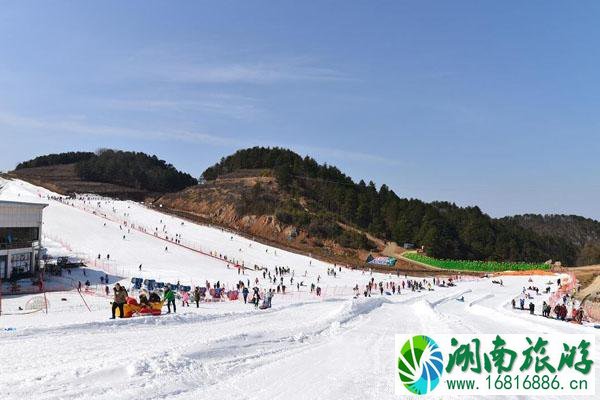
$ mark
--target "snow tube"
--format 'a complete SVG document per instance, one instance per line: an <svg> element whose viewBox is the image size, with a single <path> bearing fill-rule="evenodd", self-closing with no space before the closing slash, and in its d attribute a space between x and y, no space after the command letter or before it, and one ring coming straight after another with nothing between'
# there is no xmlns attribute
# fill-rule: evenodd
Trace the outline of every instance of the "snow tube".
<svg viewBox="0 0 600 400"><path fill-rule="evenodd" d="M152 308L147 306L142 306L139 311L140 314L150 314L152 310Z"/></svg>
<svg viewBox="0 0 600 400"><path fill-rule="evenodd" d="M150 314L156 316L161 315L161 309L158 309L153 308L152 310L151 308ZM161 308L162 308L162 302L161 304Z"/></svg>
<svg viewBox="0 0 600 400"><path fill-rule="evenodd" d="M138 305L138 303L136 299L131 297L127 297L126 300L126 304L131 305Z"/></svg>
<svg viewBox="0 0 600 400"><path fill-rule="evenodd" d="M157 302L151 302L149 307L145 305L142 306L138 305L136 300L136 304L124 304L124 318L130 318L136 314L143 315L155 315L153 316L161 315L162 308L164 303L163 301ZM116 312L116 316L119 317L121 312L117 308Z"/></svg>
<svg viewBox="0 0 600 400"><path fill-rule="evenodd" d="M157 303L150 303L150 306L144 306L140 308L139 313L139 314L144 315L160 315L163 303L164 302L159 302Z"/></svg>
<svg viewBox="0 0 600 400"><path fill-rule="evenodd" d="M229 300L237 300L239 295L239 292L236 290L232 290L227 293L227 296Z"/></svg>

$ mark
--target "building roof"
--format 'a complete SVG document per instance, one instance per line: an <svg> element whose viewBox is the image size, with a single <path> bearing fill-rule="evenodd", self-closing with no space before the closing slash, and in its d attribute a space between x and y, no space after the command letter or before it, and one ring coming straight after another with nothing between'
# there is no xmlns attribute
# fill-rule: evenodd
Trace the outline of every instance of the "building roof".
<svg viewBox="0 0 600 400"><path fill-rule="evenodd" d="M4 205L11 206L16 206L33 207L44 208L48 206L48 203L44 203L28 202L14 201L0 200L0 208Z"/></svg>

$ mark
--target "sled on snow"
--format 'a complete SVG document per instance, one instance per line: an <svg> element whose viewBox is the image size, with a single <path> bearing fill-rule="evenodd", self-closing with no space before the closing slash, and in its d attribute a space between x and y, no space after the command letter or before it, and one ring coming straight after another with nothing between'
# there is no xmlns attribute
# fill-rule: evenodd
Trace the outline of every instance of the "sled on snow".
<svg viewBox="0 0 600 400"><path fill-rule="evenodd" d="M237 300L239 296L239 291L235 290L231 290L226 292L223 288L211 288L209 291L210 298L205 300L210 301L220 301L224 300L223 296L225 296L230 300Z"/></svg>
<svg viewBox="0 0 600 400"><path fill-rule="evenodd" d="M155 302L151 302L147 304L138 304L137 300L128 296L127 301L123 306L124 318L129 318L135 316L140 316L151 315L156 316L161 315L163 305L165 301ZM120 318L120 309L116 308L115 315Z"/></svg>
<svg viewBox="0 0 600 400"><path fill-rule="evenodd" d="M235 300L237 300L239 296L239 291L236 290L232 290L227 292L227 298L232 301Z"/></svg>

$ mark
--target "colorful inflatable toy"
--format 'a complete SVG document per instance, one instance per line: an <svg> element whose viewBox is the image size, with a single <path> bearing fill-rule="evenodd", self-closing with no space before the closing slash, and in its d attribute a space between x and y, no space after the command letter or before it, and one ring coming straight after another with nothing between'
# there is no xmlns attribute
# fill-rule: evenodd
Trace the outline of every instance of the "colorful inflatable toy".
<svg viewBox="0 0 600 400"><path fill-rule="evenodd" d="M127 297L127 301L123 308L124 310L124 318L129 318L135 316L152 315L156 316L161 314L162 309L164 301L156 302L151 302L147 304L139 304L136 299L131 297ZM116 316L120 318L120 311L118 308L116 311Z"/></svg>

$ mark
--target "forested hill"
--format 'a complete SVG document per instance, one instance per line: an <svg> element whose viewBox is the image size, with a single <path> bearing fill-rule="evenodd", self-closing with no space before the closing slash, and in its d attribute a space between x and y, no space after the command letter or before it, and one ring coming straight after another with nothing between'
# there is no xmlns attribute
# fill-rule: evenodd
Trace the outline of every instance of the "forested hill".
<svg viewBox="0 0 600 400"><path fill-rule="evenodd" d="M82 161L95 157L95 153L91 152L65 152L65 153L42 155L30 160L19 163L15 169L18 170L28 168L33 168L66 164L76 163Z"/></svg>
<svg viewBox="0 0 600 400"><path fill-rule="evenodd" d="M478 207L459 207L454 204L445 202L426 203L419 200L402 198L384 184L378 188L373 182L355 182L336 167L325 164L321 165L308 156L304 158L288 149L255 147L238 151L205 170L202 177L210 182L225 174L244 169L272 169L279 185L295 200L278 205L275 214L281 222L302 225L305 221L317 218L322 221L342 222L368 232L376 236L402 244L407 242L425 246L427 253L431 256L439 258L524 261L544 261L551 258L571 265L575 263L580 249L563 238L536 233L511 220L496 220L483 213Z"/></svg>
<svg viewBox="0 0 600 400"><path fill-rule="evenodd" d="M532 261L559 260L568 265L600 263L600 223L583 217L556 215L527 215L494 219L485 214L477 207L460 207L448 202L426 203L416 199L403 198L384 184L378 187L372 182L354 181L334 166L319 163L309 157L303 157L287 149L256 147L238 151L205 170L202 177L209 182L238 171L253 174L265 174L275 177L277 188L262 184L257 180L254 188L246 193L240 186L231 187L230 191L239 195L234 205L239 216L252 215L274 216L282 225L295 227L316 238L330 239L344 247L370 249L372 245L361 232L367 232L378 238L394 241L401 245L408 242L425 247L428 255L439 258L516 261ZM95 153L77 152L45 155L19 164L13 176L32 180L37 184L48 184L52 190L67 192L90 192L139 200L156 193L172 193L174 205L186 196L181 190L197 185L196 179L155 156L137 152L102 150Z"/></svg>
<svg viewBox="0 0 600 400"><path fill-rule="evenodd" d="M574 215L565 215L551 214L547 215L531 214L525 214L502 218L503 220L516 223L521 226L539 233L563 238L580 247L591 241L600 241L600 222L595 220Z"/></svg>
<svg viewBox="0 0 600 400"><path fill-rule="evenodd" d="M566 240L581 249L578 259L577 264L582 265L596 264L600 262L600 222L595 220L574 215L562 215L552 214L548 215L528 214L503 218L503 220L511 223L515 223L522 227L533 231L539 234L552 236Z"/></svg>
<svg viewBox="0 0 600 400"><path fill-rule="evenodd" d="M32 168L48 167L60 165L74 164L75 172L80 179L88 181L120 185L136 189L152 192L175 192L196 184L197 180L190 175L179 171L171 165L153 155L151 156L144 153L113 150L101 150L95 153L85 152L73 152L45 155L17 164L16 171L20 171Z"/></svg>

